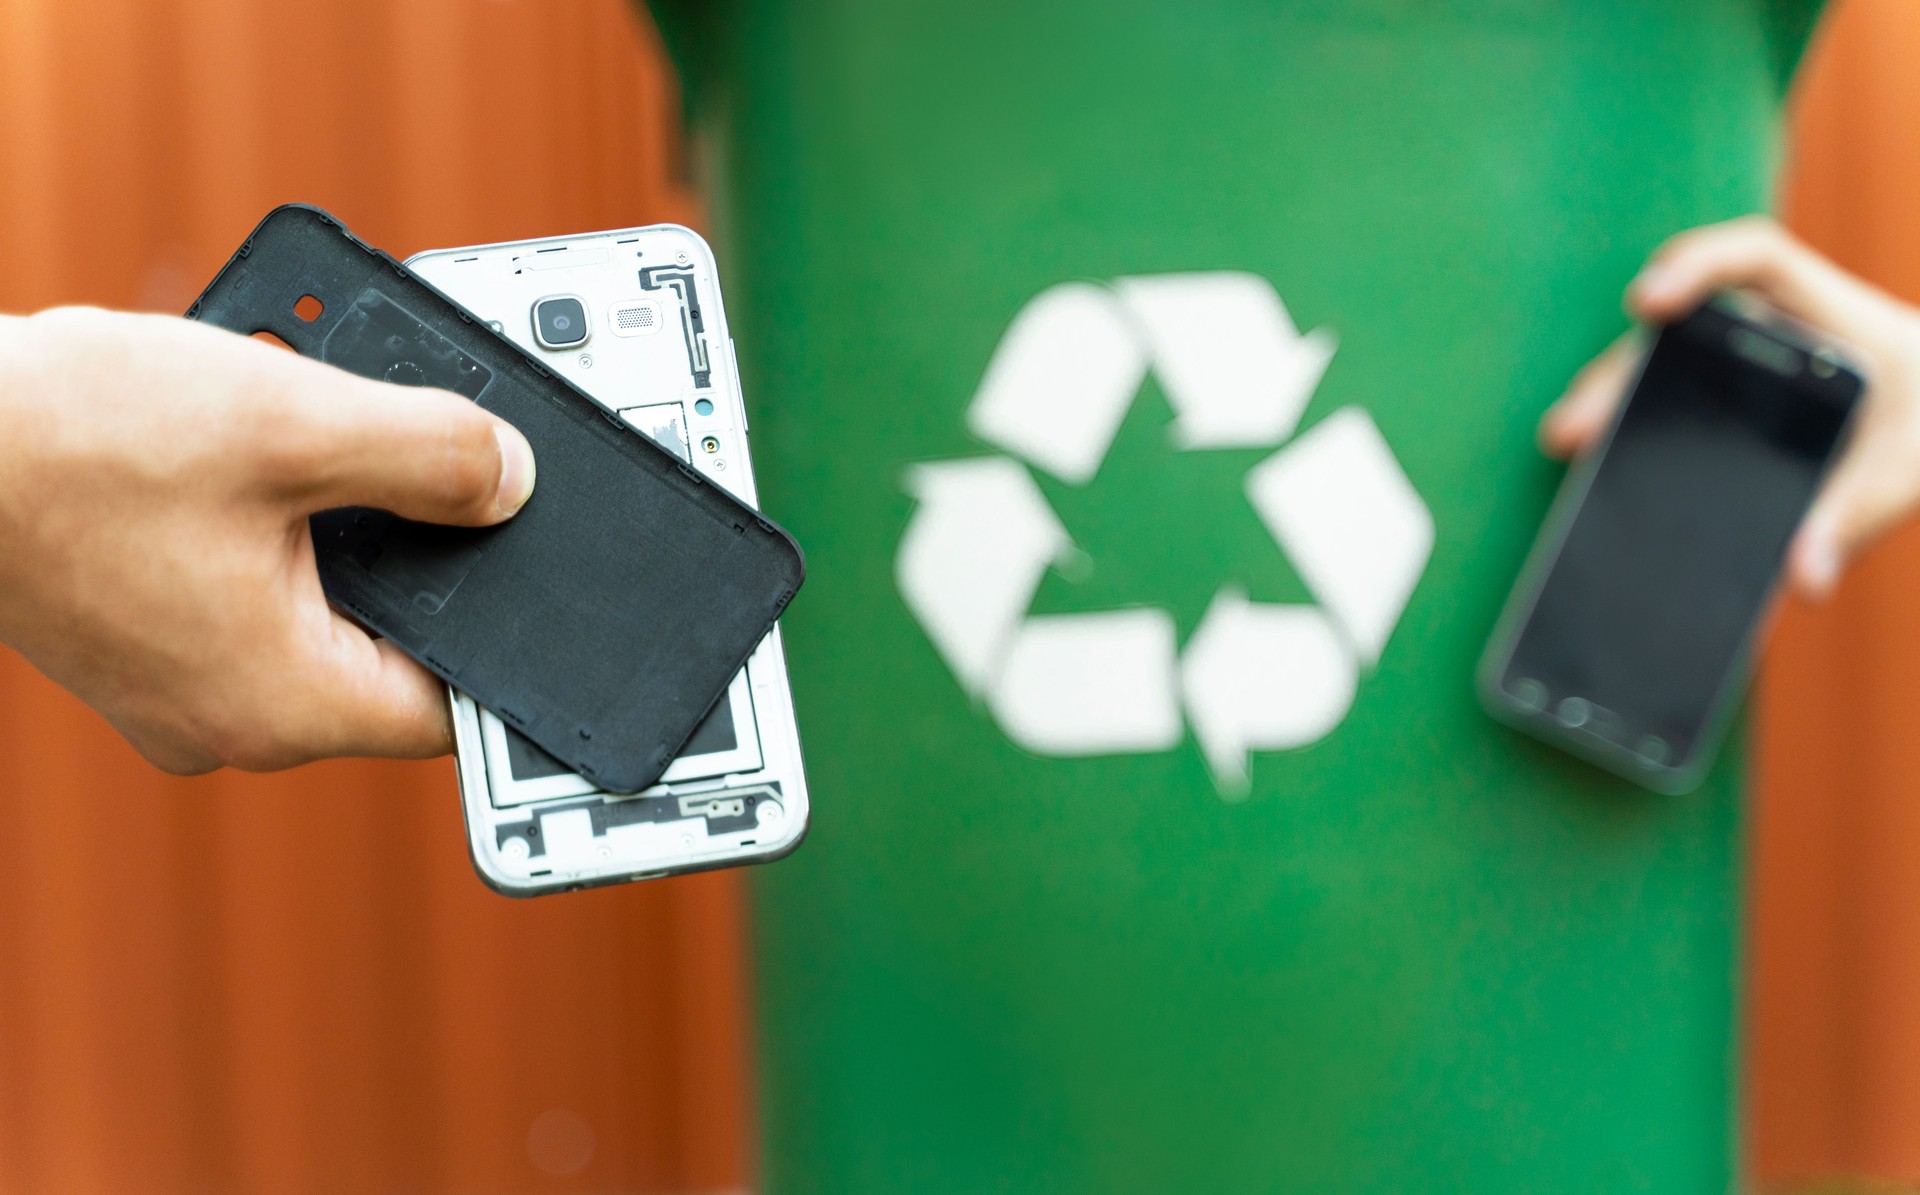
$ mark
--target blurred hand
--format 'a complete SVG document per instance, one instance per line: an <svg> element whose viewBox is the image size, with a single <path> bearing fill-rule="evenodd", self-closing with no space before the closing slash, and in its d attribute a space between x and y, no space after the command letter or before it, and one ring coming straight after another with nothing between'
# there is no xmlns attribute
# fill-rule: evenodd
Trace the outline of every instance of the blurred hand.
<svg viewBox="0 0 1920 1195"><path fill-rule="evenodd" d="M262 771L341 754L426 758L450 749L445 689L424 668L330 610L320 585L306 516L329 507L364 504L439 523L486 526L522 507L535 479L532 452L518 432L458 395L369 382L266 344L182 319L67 309L0 319L0 638L101 713L149 760L172 773L196 773L227 765Z"/></svg>
<svg viewBox="0 0 1920 1195"><path fill-rule="evenodd" d="M1718 290L1742 287L1796 317L1843 340L1863 355L1869 385L1848 446L1789 548L1788 574L1793 584L1810 597L1830 594L1844 566L1862 547L1920 506L1920 312L1842 271L1765 218L1751 217L1683 232L1661 247L1627 289L1627 310L1637 318L1655 325L1683 317ZM1588 365L1541 421L1540 442L1548 454L1565 460L1590 448L1609 425L1643 349L1638 336L1628 334Z"/></svg>

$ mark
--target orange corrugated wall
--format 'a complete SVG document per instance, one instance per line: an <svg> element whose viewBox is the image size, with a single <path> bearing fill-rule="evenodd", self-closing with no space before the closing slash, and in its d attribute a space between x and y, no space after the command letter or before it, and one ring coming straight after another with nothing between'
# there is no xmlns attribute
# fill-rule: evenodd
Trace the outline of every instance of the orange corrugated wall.
<svg viewBox="0 0 1920 1195"><path fill-rule="evenodd" d="M173 780L155 775L87 711L9 655L0 655L0 1192L734 1191L751 1181L738 880L722 874L520 904L487 894L467 869L448 765L329 764L281 776ZM267 4L231 0L0 0L0 311L76 301L179 310L269 204L293 197L321 202L394 251L694 215L675 178L671 89L653 38L621 0L370 0ZM1789 605L1761 679L1749 995L1748 1168L1766 1184L1843 1171L1920 1178L1920 617L1920 531L1873 552L1826 609ZM1920 297L1920 13L1913 0L1843 0L1810 58L1797 95L1787 208L1794 225L1829 253L1910 298Z"/></svg>
<svg viewBox="0 0 1920 1195"><path fill-rule="evenodd" d="M0 1192L730 1192L751 1183L739 879L721 874L520 903L487 892L469 869L450 764L339 763L278 775L167 779L148 768L88 710L0 650ZM74 301L180 311L272 203L317 201L391 251L695 217L675 170L673 90L654 36L623 0L174 0L0 0L0 312Z"/></svg>
<svg viewBox="0 0 1920 1195"><path fill-rule="evenodd" d="M1748 1168L1768 1188L1830 1174L1920 1180L1920 529L1907 529L1869 554L1824 608L1788 605L1765 665L1760 691L1748 1016ZM1791 225L1825 253L1909 300L1920 300L1920 4L1910 0L1844 0L1834 6L1796 87L1784 207Z"/></svg>

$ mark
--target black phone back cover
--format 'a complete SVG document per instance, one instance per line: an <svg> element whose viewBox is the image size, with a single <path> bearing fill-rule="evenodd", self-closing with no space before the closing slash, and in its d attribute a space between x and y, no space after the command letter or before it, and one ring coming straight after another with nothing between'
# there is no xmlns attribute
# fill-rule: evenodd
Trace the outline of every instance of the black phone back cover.
<svg viewBox="0 0 1920 1195"><path fill-rule="evenodd" d="M305 355L366 377L443 388L464 395L522 431L538 462L536 491L518 515L495 528L431 526L362 507L322 512L311 521L321 580L329 599L603 789L631 794L655 782L779 616L803 580L800 548L788 534L648 440L385 254L354 238L333 216L307 205L287 205L267 216L186 314L242 334L269 332ZM311 321L294 310L306 295L322 305Z"/></svg>

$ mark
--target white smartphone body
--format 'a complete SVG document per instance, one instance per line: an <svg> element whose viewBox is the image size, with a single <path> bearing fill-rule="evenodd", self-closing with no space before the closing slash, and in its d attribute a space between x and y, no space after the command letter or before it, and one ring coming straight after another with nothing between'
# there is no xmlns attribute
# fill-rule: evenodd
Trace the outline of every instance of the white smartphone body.
<svg viewBox="0 0 1920 1195"><path fill-rule="evenodd" d="M526 896L777 859L797 847L809 822L808 796L780 632L773 629L657 784L634 797L602 793L458 691L451 690L458 774L473 863L486 883L508 895ZM742 395L713 255L703 238L679 225L661 226L424 252L407 261L414 272L716 484L757 509Z"/></svg>

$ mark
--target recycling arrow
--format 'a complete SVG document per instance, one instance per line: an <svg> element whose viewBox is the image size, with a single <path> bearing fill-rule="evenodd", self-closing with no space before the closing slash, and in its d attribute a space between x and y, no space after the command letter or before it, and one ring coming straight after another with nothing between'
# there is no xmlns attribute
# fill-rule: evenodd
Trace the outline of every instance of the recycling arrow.
<svg viewBox="0 0 1920 1195"><path fill-rule="evenodd" d="M1339 409L1259 465L1249 475L1246 488L1253 505L1323 606L1335 616L1367 664L1376 663L1423 570L1436 534L1431 515L1407 479L1372 419L1357 407Z"/></svg>
<svg viewBox="0 0 1920 1195"><path fill-rule="evenodd" d="M1281 442L1296 425L1335 352L1336 338L1324 328L1301 335L1274 289L1256 275L1225 272L1118 279L1114 290L1141 327L1159 380L1176 414L1175 435L1185 448L1262 447Z"/></svg>
<svg viewBox="0 0 1920 1195"><path fill-rule="evenodd" d="M1271 285L1252 273L1221 272L1121 278L1109 286L1073 281L1043 290L1016 315L995 350L965 419L973 434L1007 454L912 466L905 484L916 502L895 561L903 599L959 681L1015 744L1042 756L1077 756L1166 751L1178 745L1188 724L1222 792L1246 791L1251 753L1303 748L1335 730L1356 698L1363 670L1376 666L1425 568L1434 540L1433 520L1374 421L1360 407L1341 407L1296 437L1292 435L1336 350L1330 330L1300 331ZM1312 603L1254 603L1232 586L1220 589L1183 650L1171 614L1152 608L1032 615L1031 602L1047 572L1078 555L1027 466L1077 487L1092 480L1149 369L1156 375L1176 415L1170 436L1181 451L1250 446L1276 448L1245 479L1248 500L1314 596Z"/></svg>
<svg viewBox="0 0 1920 1195"><path fill-rule="evenodd" d="M920 503L896 558L896 579L908 604L967 691L978 696L990 682L1049 565L1071 548L1071 543L1028 471L1013 461L996 457L916 465L909 475L909 489Z"/></svg>
<svg viewBox="0 0 1920 1195"><path fill-rule="evenodd" d="M1028 618L1013 642L989 698L996 719L1014 741L1037 753L1051 755L1090 755L1168 750L1179 742L1183 729L1175 692L1176 630L1171 616L1154 608Z"/></svg>
<svg viewBox="0 0 1920 1195"><path fill-rule="evenodd" d="M1024 308L1007 331L995 353L968 414L970 431L1072 484L1085 484L1093 476L1146 373L1147 358L1123 306L1110 290L1085 283L1068 283L1049 289Z"/></svg>
<svg viewBox="0 0 1920 1195"><path fill-rule="evenodd" d="M1218 592L1187 648L1181 664L1181 689L1201 749L1224 789L1237 792L1247 786L1247 754L1254 750L1280 750L1308 745L1325 736L1341 721L1354 699L1358 678L1356 661L1340 633L1319 609L1297 604L1252 604L1237 589Z"/></svg>

